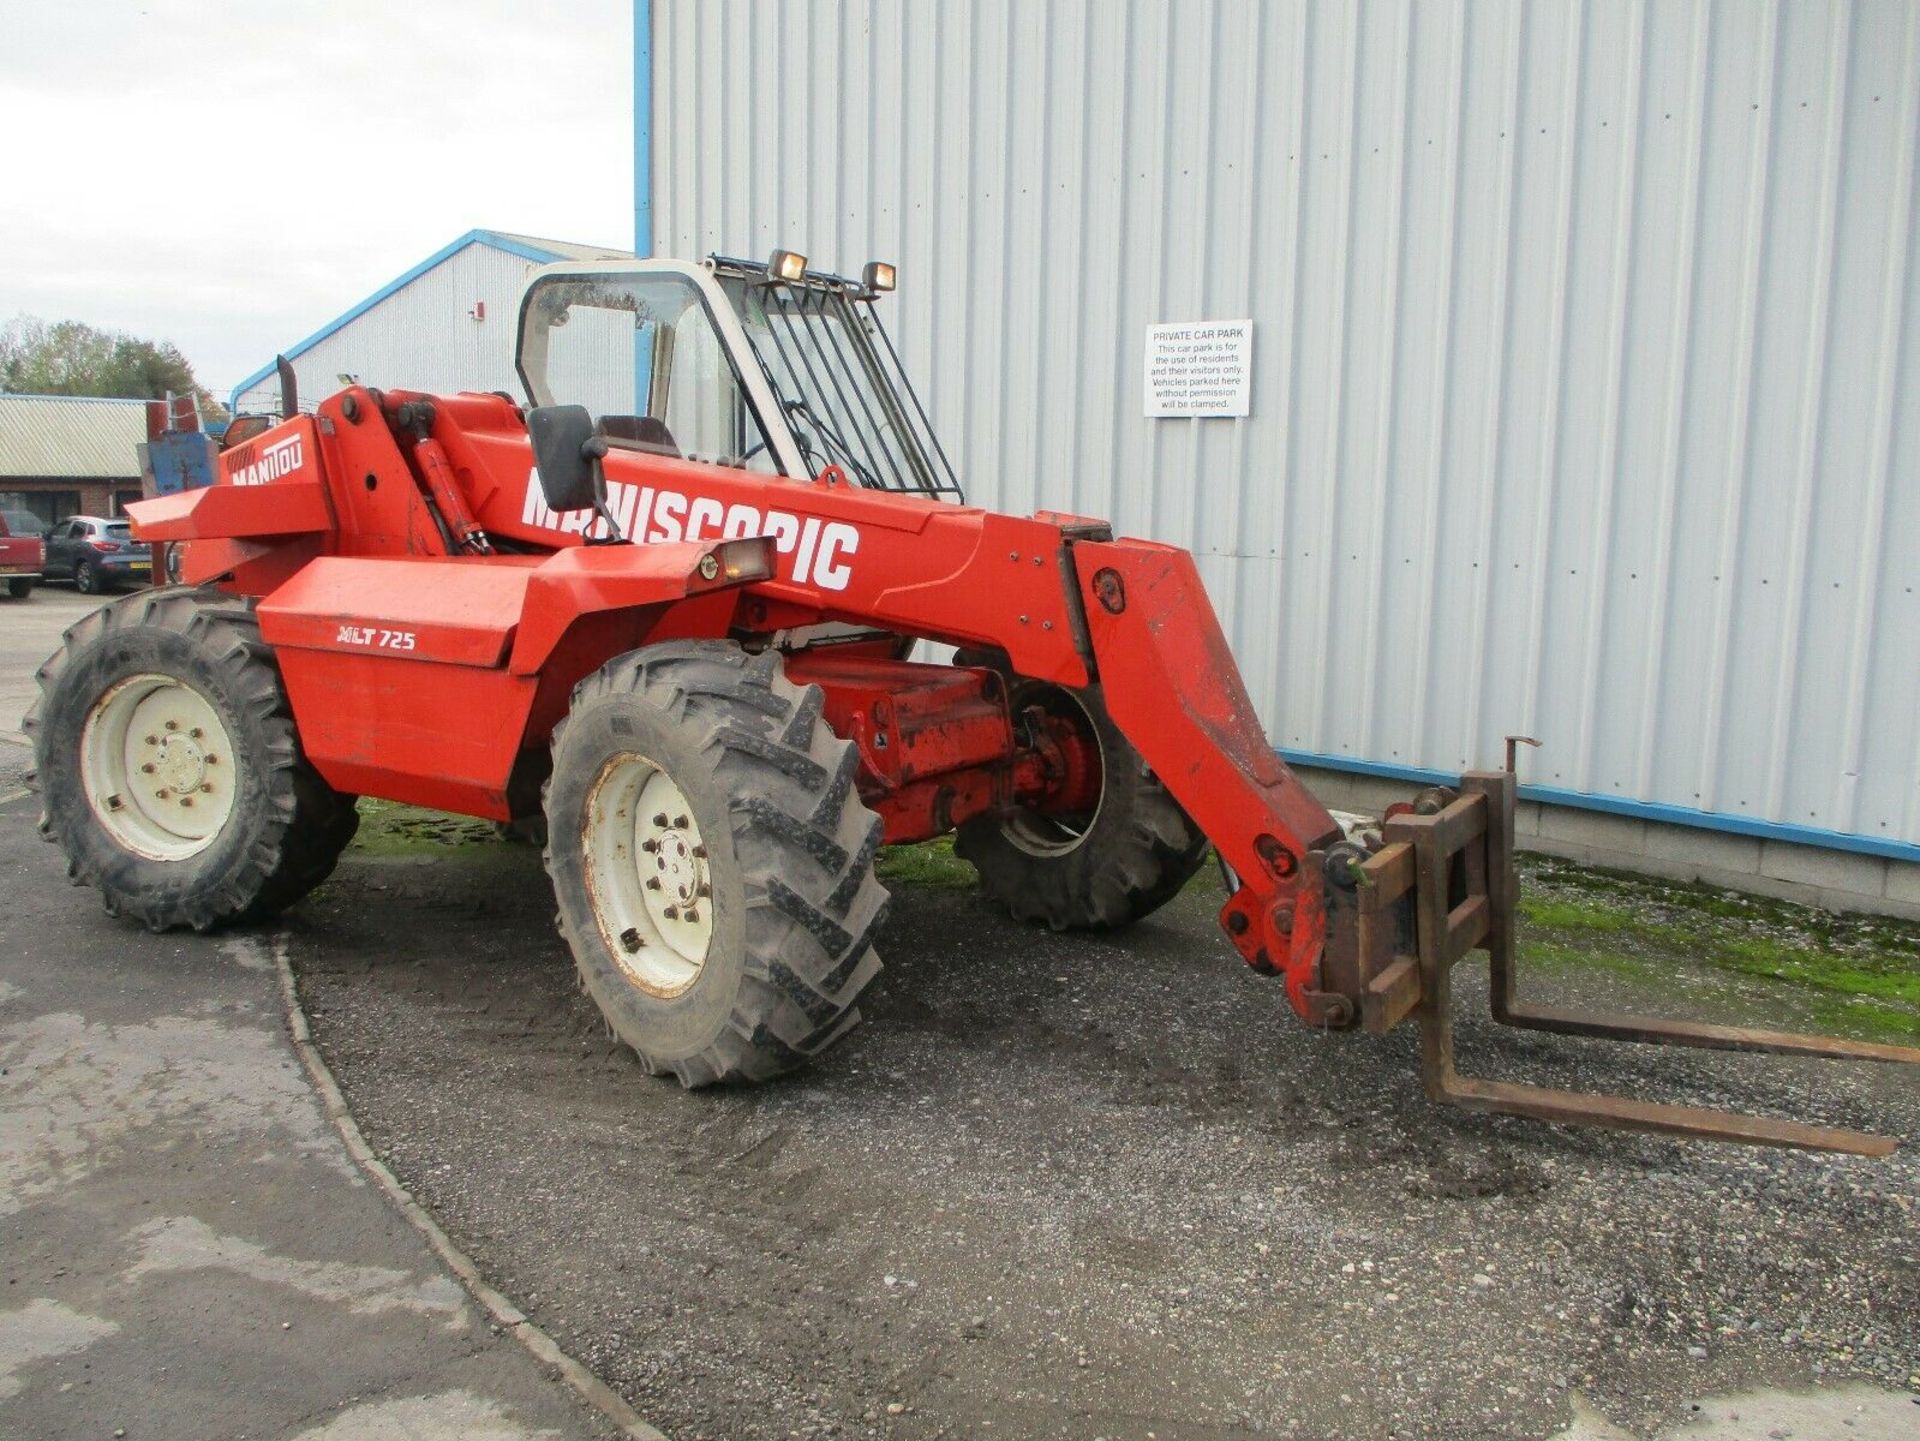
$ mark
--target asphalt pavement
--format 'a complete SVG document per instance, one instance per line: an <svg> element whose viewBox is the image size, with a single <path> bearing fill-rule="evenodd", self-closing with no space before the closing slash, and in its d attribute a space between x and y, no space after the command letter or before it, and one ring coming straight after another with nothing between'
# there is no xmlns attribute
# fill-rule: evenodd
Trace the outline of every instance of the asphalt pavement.
<svg viewBox="0 0 1920 1441"><path fill-rule="evenodd" d="M19 727L36 691L35 669L57 645L64 630L101 603L99 598L82 596L68 588L40 585L25 602L0 595L0 765L21 759L20 751L27 743Z"/></svg>
<svg viewBox="0 0 1920 1441"><path fill-rule="evenodd" d="M0 1438L479 1438L483 1441L610 1436L612 1430L477 1307L423 1240L355 1166L296 1059L284 1024L272 933L155 936L105 917L93 893L68 886L59 854L37 837L18 720L32 694L32 670L92 600L45 588L26 603L0 601L0 1275Z"/></svg>

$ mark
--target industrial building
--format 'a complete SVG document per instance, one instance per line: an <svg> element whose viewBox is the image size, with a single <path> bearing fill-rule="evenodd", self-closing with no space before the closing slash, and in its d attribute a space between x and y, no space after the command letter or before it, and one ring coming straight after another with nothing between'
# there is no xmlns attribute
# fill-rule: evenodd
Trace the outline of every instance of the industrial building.
<svg viewBox="0 0 1920 1441"><path fill-rule="evenodd" d="M632 257L630 252L477 228L464 234L283 352L293 365L305 409L350 381L385 388L407 388L437 393L504 390L520 392L513 368L514 335L519 297L529 270L553 261ZM235 413L278 411L281 393L271 356L235 387L230 400Z"/></svg>
<svg viewBox="0 0 1920 1441"><path fill-rule="evenodd" d="M1273 742L1335 799L1498 763L1507 733L1541 738L1520 764L1530 845L1802 899L1920 914L1920 314L1914 191L1920 123L1920 9L1905 0L1563 5L1133 0L1129 3L643 0L636 7L636 249L680 258L791 247L844 274L875 257L899 263L890 322L975 502L1080 512L1195 551ZM1167 386L1170 324L1212 335L1214 395Z"/></svg>
<svg viewBox="0 0 1920 1441"><path fill-rule="evenodd" d="M110 398L0 394L0 509L29 511L45 525L74 514L112 516L142 493L138 447L146 440L145 401Z"/></svg>

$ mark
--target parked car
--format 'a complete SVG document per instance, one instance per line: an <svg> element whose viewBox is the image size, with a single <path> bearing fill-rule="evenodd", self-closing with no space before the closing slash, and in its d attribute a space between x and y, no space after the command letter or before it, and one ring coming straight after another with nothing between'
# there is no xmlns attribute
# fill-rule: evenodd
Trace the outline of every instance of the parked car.
<svg viewBox="0 0 1920 1441"><path fill-rule="evenodd" d="M150 545L133 539L127 519L77 515L57 522L47 537L44 574L49 578L71 579L79 592L96 594L130 581L147 582L151 577L152 562Z"/></svg>
<svg viewBox="0 0 1920 1441"><path fill-rule="evenodd" d="M7 594L16 599L27 599L42 574L45 548L30 512L0 511L0 577L4 577Z"/></svg>

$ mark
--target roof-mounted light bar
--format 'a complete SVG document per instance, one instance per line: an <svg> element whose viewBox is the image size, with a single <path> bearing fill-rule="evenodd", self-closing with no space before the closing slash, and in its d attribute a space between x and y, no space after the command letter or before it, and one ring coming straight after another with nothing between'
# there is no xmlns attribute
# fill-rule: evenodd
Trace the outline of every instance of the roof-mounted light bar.
<svg viewBox="0 0 1920 1441"><path fill-rule="evenodd" d="M798 283L804 278L807 267L807 257L799 253L783 249L776 249L772 253L766 268L769 280Z"/></svg>
<svg viewBox="0 0 1920 1441"><path fill-rule="evenodd" d="M709 257L709 264L748 273L763 269L767 283L804 284L841 288L854 298L870 300L896 290L897 268L893 262L874 260L866 263L857 282L851 278L809 269L809 258L802 253L786 249L775 249L763 267L751 261L739 260L715 254Z"/></svg>

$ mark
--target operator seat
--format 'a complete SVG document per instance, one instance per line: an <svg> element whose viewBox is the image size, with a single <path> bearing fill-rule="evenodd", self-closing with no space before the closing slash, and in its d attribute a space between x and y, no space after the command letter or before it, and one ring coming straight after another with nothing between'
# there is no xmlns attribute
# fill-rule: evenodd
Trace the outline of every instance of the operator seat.
<svg viewBox="0 0 1920 1441"><path fill-rule="evenodd" d="M607 439L622 441L646 451L671 458L682 458L682 454L665 422L654 416L620 415L604 415L599 422L600 433Z"/></svg>

